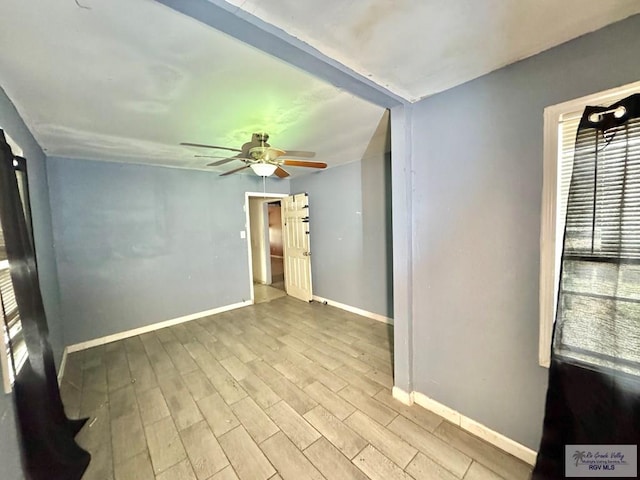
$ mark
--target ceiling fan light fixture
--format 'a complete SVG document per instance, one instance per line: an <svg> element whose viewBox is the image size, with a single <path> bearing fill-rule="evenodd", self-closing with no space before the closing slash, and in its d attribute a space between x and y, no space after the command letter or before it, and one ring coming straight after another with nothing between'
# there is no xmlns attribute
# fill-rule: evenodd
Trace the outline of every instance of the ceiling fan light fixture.
<svg viewBox="0 0 640 480"><path fill-rule="evenodd" d="M277 165L266 163L255 163L250 165L251 169L253 170L255 174L259 176L266 177L270 176L274 173L277 168Z"/></svg>

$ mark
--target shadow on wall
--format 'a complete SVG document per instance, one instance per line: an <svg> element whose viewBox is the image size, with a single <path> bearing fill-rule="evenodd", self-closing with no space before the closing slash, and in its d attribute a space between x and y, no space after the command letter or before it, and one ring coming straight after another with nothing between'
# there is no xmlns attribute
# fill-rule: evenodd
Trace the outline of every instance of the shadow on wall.
<svg viewBox="0 0 640 480"><path fill-rule="evenodd" d="M393 257L392 218L391 151L391 135L390 114L388 109L383 115L363 155L361 163L361 180L363 215L363 241L364 258L371 262L371 273L385 283L381 287L387 309L384 313L385 317L393 318Z"/></svg>
<svg viewBox="0 0 640 480"><path fill-rule="evenodd" d="M384 294L386 308L385 317L393 318L393 254L392 231L392 219L391 152L391 135L390 114L387 109L382 117L363 155L361 166L362 197L363 213L363 246L365 258L377 265L371 272L384 282L380 289ZM394 336L393 325L388 325L386 331L391 365L394 366ZM377 258L380 254L385 258Z"/></svg>
<svg viewBox="0 0 640 480"><path fill-rule="evenodd" d="M392 324L388 324L386 329L387 335L388 345L388 349L390 357L390 362L393 376L395 372L394 355L394 328Z"/></svg>

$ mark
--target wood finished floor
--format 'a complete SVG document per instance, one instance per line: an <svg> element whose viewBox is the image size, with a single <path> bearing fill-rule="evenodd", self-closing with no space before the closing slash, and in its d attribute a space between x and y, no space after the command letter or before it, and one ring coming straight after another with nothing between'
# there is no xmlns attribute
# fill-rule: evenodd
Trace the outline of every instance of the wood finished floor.
<svg viewBox="0 0 640 480"><path fill-rule="evenodd" d="M69 355L61 389L67 412L72 417L91 417L78 436L78 442L92 454L92 461L83 480L294 480L311 479L361 480L460 479L471 480L528 479L530 467L418 406L406 407L392 398L392 327L318 303L308 304L286 297L272 301L193 321Z"/></svg>
<svg viewBox="0 0 640 480"><path fill-rule="evenodd" d="M272 301L278 298L286 296L286 293L283 288L278 288L281 283L275 284L278 286L255 283L254 286L254 303L256 304L268 302Z"/></svg>

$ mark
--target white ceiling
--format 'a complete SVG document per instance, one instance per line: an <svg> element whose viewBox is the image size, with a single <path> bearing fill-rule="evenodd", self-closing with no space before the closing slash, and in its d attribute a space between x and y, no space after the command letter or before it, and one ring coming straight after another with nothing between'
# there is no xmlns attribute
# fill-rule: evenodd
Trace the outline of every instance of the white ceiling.
<svg viewBox="0 0 640 480"><path fill-rule="evenodd" d="M79 8L73 0L34 3L21 0L3 0L0 21L0 82L47 155L199 168L215 160L194 158L194 154L224 155L225 152L178 146L181 141L238 147L251 140L252 132L267 131L273 146L291 150L311 150L317 152L315 160L325 161L332 166L362 158L384 113L383 109L358 98L152 0L78 0L79 4L90 8ZM221 172L242 165L238 163L212 169ZM293 176L310 170L286 167Z"/></svg>
<svg viewBox="0 0 640 480"><path fill-rule="evenodd" d="M256 130L269 132L271 144L284 149L317 151L317 159L335 165L359 159L386 144L373 136L385 131L382 107L375 106L153 0L62 0L38 3L21 0L3 0L0 21L0 82L47 155L144 163L199 169L212 160L193 158L208 151L178 146L183 141L240 147ZM408 100L415 100L460 83L640 11L640 1L530 0L377 0L373 1L250 0L208 0L214 4L235 5L280 28L355 71ZM302 170L291 168L292 175Z"/></svg>
<svg viewBox="0 0 640 480"><path fill-rule="evenodd" d="M609 24L640 12L640 1L636 0L387 0L352 1L326 0L320 2L293 0L227 0L233 4L311 45L323 53L406 99L414 101L455 86Z"/></svg>

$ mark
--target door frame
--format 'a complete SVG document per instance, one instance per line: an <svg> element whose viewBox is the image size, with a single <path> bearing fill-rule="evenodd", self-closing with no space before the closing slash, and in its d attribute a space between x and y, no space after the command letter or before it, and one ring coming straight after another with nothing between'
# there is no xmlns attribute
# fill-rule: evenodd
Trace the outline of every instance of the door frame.
<svg viewBox="0 0 640 480"><path fill-rule="evenodd" d="M249 275L250 297L251 304L255 304L255 296L253 280L253 255L251 241L251 232L250 211L249 200L252 198L262 198L273 201L281 200L291 195L290 194L284 193L245 192L245 200L244 204L245 216L245 230L246 232L245 237L247 244Z"/></svg>

